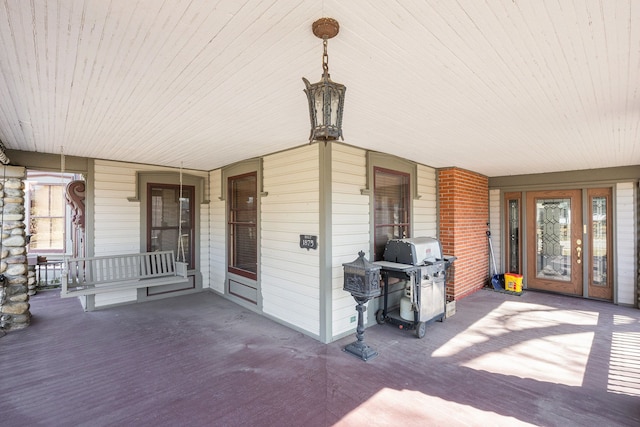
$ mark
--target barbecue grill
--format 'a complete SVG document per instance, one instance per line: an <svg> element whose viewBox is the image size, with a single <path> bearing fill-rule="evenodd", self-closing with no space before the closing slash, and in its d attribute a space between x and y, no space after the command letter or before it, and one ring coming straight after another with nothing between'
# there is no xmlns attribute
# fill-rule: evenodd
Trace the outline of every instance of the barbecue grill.
<svg viewBox="0 0 640 427"><path fill-rule="evenodd" d="M418 237L405 239L392 239L387 242L382 261L377 261L373 264L381 266L381 274L384 281L383 308L376 312L376 319L379 324L388 323L397 325L401 328L414 329L418 338L424 337L426 330L426 324L435 320L444 321L446 302L446 294L445 290L447 270L457 258L452 256L443 256L441 244L439 240L429 237ZM389 277L397 278L404 281L404 287L398 304L397 295L392 303L393 298L389 288Z"/></svg>

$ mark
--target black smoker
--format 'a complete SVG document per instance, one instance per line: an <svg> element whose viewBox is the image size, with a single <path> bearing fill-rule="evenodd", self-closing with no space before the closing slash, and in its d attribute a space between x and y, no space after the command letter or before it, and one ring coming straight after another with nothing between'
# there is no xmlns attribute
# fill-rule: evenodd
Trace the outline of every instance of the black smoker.
<svg viewBox="0 0 640 427"><path fill-rule="evenodd" d="M387 322L397 325L401 328L414 329L418 338L424 338L427 323L435 320L444 321L446 306L446 271L457 258L452 256L446 257L442 255L442 248L439 240L428 237L419 237L404 239L392 239L387 242L382 260L373 263L381 267L381 274L384 281L383 308L376 311L376 319L379 324ZM399 302L390 307L389 301L390 297L389 282L390 277L407 281Z"/></svg>

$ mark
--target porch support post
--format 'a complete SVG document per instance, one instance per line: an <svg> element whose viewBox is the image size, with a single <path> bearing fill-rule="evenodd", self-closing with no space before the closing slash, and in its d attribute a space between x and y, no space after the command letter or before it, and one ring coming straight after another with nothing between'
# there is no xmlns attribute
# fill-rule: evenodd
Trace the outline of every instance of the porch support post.
<svg viewBox="0 0 640 427"><path fill-rule="evenodd" d="M333 319L333 282L332 269L333 265L332 236L332 144L317 143L319 154L319 228L320 232L319 243L319 262L320 266L319 277L319 288L320 330L319 338L322 342L327 343L331 342L333 337L332 323Z"/></svg>
<svg viewBox="0 0 640 427"><path fill-rule="evenodd" d="M27 257L26 248L24 193L26 174L26 168L15 166L1 166L0 171L0 205L2 209L0 213L1 233L0 264L0 304L0 329L7 331L25 328L29 325L31 318L29 300Z"/></svg>

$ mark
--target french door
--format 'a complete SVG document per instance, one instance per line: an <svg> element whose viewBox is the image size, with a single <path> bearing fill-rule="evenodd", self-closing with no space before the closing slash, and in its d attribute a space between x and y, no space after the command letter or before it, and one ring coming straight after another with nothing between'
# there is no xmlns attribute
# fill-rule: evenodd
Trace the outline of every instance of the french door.
<svg viewBox="0 0 640 427"><path fill-rule="evenodd" d="M526 266L526 283L528 288L601 299L612 300L612 273L611 188L586 189L535 191L526 193L526 244L525 248ZM513 205L521 202L511 192L505 200L511 209L507 211L507 224L514 223L513 215L519 215L519 211L513 209ZM507 262L509 266L519 264L511 254L516 252L511 246L514 240L521 241L520 236L515 240L510 226L507 242Z"/></svg>

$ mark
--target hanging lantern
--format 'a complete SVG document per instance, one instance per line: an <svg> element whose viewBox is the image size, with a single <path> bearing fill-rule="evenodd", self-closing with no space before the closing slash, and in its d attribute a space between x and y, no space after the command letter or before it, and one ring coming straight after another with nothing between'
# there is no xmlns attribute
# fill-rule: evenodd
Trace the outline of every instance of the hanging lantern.
<svg viewBox="0 0 640 427"><path fill-rule="evenodd" d="M327 48L328 40L339 33L339 25L337 21L331 18L321 18L313 23L312 28L314 34L323 40L323 73L321 81L311 84L306 78L302 78L306 87L304 91L308 98L311 127L310 142L317 140L328 141L343 139L342 128L342 118L346 86L331 81L328 69L328 59Z"/></svg>

